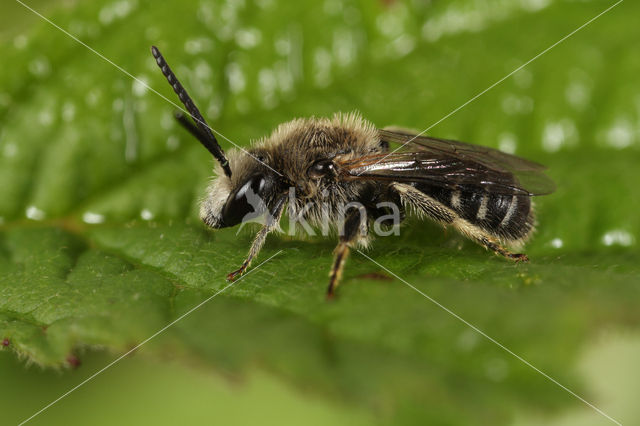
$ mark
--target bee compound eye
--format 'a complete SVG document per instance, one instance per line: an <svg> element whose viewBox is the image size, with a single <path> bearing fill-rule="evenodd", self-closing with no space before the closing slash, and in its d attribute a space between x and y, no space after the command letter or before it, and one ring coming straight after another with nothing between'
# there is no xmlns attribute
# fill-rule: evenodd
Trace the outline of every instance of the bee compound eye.
<svg viewBox="0 0 640 426"><path fill-rule="evenodd" d="M307 172L308 176L314 179L318 179L330 173L333 173L334 169L334 165L332 161L324 159L314 162L309 168Z"/></svg>
<svg viewBox="0 0 640 426"><path fill-rule="evenodd" d="M252 176L235 191L230 194L226 202L222 212L222 220L225 227L233 226L241 222L250 220L260 216L265 212L266 207L264 198L268 193L272 185L270 180L263 175L259 174Z"/></svg>

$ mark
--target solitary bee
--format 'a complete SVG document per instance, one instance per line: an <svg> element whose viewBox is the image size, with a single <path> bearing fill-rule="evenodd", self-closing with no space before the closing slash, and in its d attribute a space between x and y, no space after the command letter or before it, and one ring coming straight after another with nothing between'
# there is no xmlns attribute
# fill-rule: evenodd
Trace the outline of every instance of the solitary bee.
<svg viewBox="0 0 640 426"><path fill-rule="evenodd" d="M219 163L216 168L217 177L210 185L200 210L201 219L212 228L231 227L258 215L266 215L265 224L255 238L246 259L239 269L228 274L227 279L234 280L246 270L263 245L268 234L277 228L286 207L317 226L323 215L339 227L339 240L330 274L327 296L333 298L350 247L369 244L371 222L388 214L388 208L380 206L384 200L398 206L402 219L406 208L445 226L450 225L472 240L502 256L515 261L529 261L525 254L512 253L505 246L521 246L533 232L535 222L531 196L553 193L554 184L543 172L545 166L493 149L455 141L422 136L395 129L379 129L356 114L337 114L332 119L318 118L298 119L282 124L268 137L259 140L247 150L232 150L227 158L203 117L156 47L151 48L154 58L195 123L182 114L176 114L178 121L209 150ZM345 214L343 206L355 201L361 206ZM258 195L260 208L250 199ZM391 143L402 145L392 151ZM291 189L295 189L295 197L290 197Z"/></svg>

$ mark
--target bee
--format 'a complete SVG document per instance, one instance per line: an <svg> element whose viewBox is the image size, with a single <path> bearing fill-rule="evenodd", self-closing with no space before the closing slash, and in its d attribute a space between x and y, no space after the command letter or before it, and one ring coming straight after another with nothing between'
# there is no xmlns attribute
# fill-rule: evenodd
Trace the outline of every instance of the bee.
<svg viewBox="0 0 640 426"><path fill-rule="evenodd" d="M267 216L255 238L246 259L238 269L227 275L230 282L245 272L264 244L268 233L278 229L285 207L317 226L324 214L339 230L339 239L330 271L327 298L333 298L351 247L369 245L371 221L387 216L390 210L380 202L389 202L398 207L401 222L407 210L445 226L451 226L470 239L499 255L517 262L529 260L525 254L511 252L506 247L520 247L531 235L536 225L531 197L554 192L554 182L544 174L545 167L534 162L490 148L425 136L394 128L379 129L358 114L337 114L332 118L314 118L298 119L279 125L271 135L255 142L246 150L232 150L227 157L201 114L157 48L152 46L152 55L194 122L177 113L177 120L204 145L217 160L216 174L201 205L200 215L205 224L214 229L232 227L260 215ZM344 206L355 201L361 207L345 212ZM391 149L391 144L401 144L400 148ZM250 202L257 195L261 203Z"/></svg>

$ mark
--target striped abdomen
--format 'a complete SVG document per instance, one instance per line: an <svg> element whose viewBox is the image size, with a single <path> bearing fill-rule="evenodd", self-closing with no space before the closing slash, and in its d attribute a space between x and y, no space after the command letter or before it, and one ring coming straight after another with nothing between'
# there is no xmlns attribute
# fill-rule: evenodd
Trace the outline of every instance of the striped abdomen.
<svg viewBox="0 0 640 426"><path fill-rule="evenodd" d="M437 187L425 184L416 184L414 187L452 210L461 218L491 234L506 240L518 240L527 236L533 228L534 221L530 197L526 195L517 195L489 192L478 186L470 185L461 185L455 190Z"/></svg>

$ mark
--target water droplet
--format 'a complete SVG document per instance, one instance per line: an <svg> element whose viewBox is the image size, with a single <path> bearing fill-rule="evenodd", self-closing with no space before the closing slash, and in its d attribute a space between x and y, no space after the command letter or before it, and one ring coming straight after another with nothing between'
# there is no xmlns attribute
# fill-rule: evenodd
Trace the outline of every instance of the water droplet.
<svg viewBox="0 0 640 426"><path fill-rule="evenodd" d="M246 80L242 69L239 64L233 62L226 65L225 71L227 78L230 90L234 93L238 93L244 91L246 84Z"/></svg>
<svg viewBox="0 0 640 426"><path fill-rule="evenodd" d="M145 208L140 212L140 216L143 220L148 221L153 219L154 218L154 214L149 210Z"/></svg>
<svg viewBox="0 0 640 426"><path fill-rule="evenodd" d="M590 96L590 89L584 84L578 81L572 81L567 87L565 91L565 97L568 103L572 106L577 109L582 109L589 104Z"/></svg>
<svg viewBox="0 0 640 426"><path fill-rule="evenodd" d="M208 52L212 49L213 45L213 41L209 38L203 37L198 38L194 38L186 40L184 44L184 48L186 52L192 55L196 55Z"/></svg>
<svg viewBox="0 0 640 426"><path fill-rule="evenodd" d="M607 232L603 235L602 239L602 243L607 246L619 245L622 246L630 246L634 244L635 240L634 236L626 230L620 229L615 229Z"/></svg>
<svg viewBox="0 0 640 426"><path fill-rule="evenodd" d="M542 142L543 149L549 152L556 152L562 148L562 147L576 145L578 138L578 132L576 127L572 120L564 118L558 121L551 121L546 123L544 129L543 129Z"/></svg>
<svg viewBox="0 0 640 426"><path fill-rule="evenodd" d="M505 132L500 135L498 144L500 150L507 153L511 154L515 153L517 146L517 136L511 133Z"/></svg>
<svg viewBox="0 0 640 426"><path fill-rule="evenodd" d="M516 14L521 14L522 10L529 12L535 12L546 7L550 4L550 0L523 0L519 1L502 2L501 7L497 8L489 8L482 2L471 2L463 8L454 4L445 9L443 12L429 16L429 19L422 25L422 37L429 42L434 42L447 35L453 35L466 32L477 32L482 30L492 23L503 21Z"/></svg>
<svg viewBox="0 0 640 426"><path fill-rule="evenodd" d="M235 35L235 40L239 47L246 49L250 49L256 47L262 40L262 34L259 29L255 28L238 29Z"/></svg>
<svg viewBox="0 0 640 426"><path fill-rule="evenodd" d="M549 6L550 2L550 0L521 0L522 8L527 11L534 12L538 11L545 8Z"/></svg>
<svg viewBox="0 0 640 426"><path fill-rule="evenodd" d="M203 60L198 62L194 68L194 74L198 79L202 80L206 80L211 78L212 74L212 70L210 66L206 61Z"/></svg>
<svg viewBox="0 0 640 426"><path fill-rule="evenodd" d="M414 50L415 46L415 38L406 34L404 34L394 39L391 43L391 47L395 53L395 56L400 57L406 56Z"/></svg>
<svg viewBox="0 0 640 426"><path fill-rule="evenodd" d="M134 95L140 97L146 94L146 93L148 89L148 80L146 76L142 75L136 77L136 80L133 81L132 86L132 90Z"/></svg>
<svg viewBox="0 0 640 426"><path fill-rule="evenodd" d="M39 221L44 219L45 215L44 211L43 211L38 208L34 206L30 206L26 208L25 214L28 219Z"/></svg>
<svg viewBox="0 0 640 426"><path fill-rule="evenodd" d="M105 219L104 215L98 213L90 212L85 212L82 217L82 219L85 223L90 224L98 224L103 223Z"/></svg>
<svg viewBox="0 0 640 426"><path fill-rule="evenodd" d="M633 144L635 137L633 124L627 119L623 118L618 118L610 128L606 130L605 137L605 141L607 145L617 149L622 149L630 146Z"/></svg>
<svg viewBox="0 0 640 426"><path fill-rule="evenodd" d="M518 96L514 94L507 94L502 101L502 108L504 112L511 115L520 114L527 114L532 112L533 110L534 103L533 99L527 96Z"/></svg>
<svg viewBox="0 0 640 426"><path fill-rule="evenodd" d="M100 23L106 26L114 22L114 21L122 19L129 15L131 11L133 11L137 5L137 1L121 0L105 5L100 11L98 17Z"/></svg>
<svg viewBox="0 0 640 426"><path fill-rule="evenodd" d="M554 248L556 248L558 249L563 247L563 240L559 238L555 238L550 241L550 245Z"/></svg>

